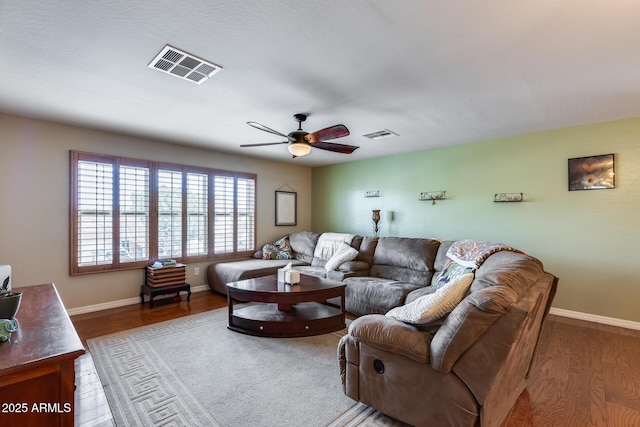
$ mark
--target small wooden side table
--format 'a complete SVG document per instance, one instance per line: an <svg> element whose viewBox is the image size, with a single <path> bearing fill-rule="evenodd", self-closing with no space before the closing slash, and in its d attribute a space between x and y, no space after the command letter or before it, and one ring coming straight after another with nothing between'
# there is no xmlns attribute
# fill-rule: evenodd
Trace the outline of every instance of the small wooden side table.
<svg viewBox="0 0 640 427"><path fill-rule="evenodd" d="M150 300L150 308L152 309L154 306L154 297L161 295L171 294L175 293L177 298L179 296L181 291L187 292L187 301L190 301L191 292L189 283L182 283L180 284L175 284L163 286L151 286L147 284L142 285L141 290L140 296L141 300L141 304L144 304L144 296L147 295Z"/></svg>

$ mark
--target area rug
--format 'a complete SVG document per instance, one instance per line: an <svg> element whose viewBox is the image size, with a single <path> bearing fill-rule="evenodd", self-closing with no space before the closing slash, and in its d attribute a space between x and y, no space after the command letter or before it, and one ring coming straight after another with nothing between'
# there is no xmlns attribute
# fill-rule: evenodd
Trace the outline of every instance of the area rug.
<svg viewBox="0 0 640 427"><path fill-rule="evenodd" d="M342 390L336 353L337 343L346 330L312 337L294 338L263 338L240 334L226 329L227 309L221 309L151 325L88 340L88 346L103 386L117 426L121 427L138 426L218 426L222 427L263 426L393 426L402 424L345 396Z"/></svg>

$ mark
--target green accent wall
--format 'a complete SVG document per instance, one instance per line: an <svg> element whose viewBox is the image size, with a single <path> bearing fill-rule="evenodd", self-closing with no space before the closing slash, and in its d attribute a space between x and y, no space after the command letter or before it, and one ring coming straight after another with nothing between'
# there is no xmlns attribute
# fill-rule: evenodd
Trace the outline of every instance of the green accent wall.
<svg viewBox="0 0 640 427"><path fill-rule="evenodd" d="M510 244L540 259L548 271L561 279L553 307L584 313L640 322L640 283L638 279L640 228L640 117L610 122L542 132L316 168L312 172L312 227L314 231L351 232L366 235L373 235L372 209L381 209L381 236L431 237L451 240L471 238ZM568 191L568 158L615 153L616 188L607 190ZM524 192L524 203L493 203L494 193ZM432 203L418 200L421 192L446 190L448 199ZM395 139L360 144L403 144L401 136ZM366 191L380 191L380 198L364 198Z"/></svg>

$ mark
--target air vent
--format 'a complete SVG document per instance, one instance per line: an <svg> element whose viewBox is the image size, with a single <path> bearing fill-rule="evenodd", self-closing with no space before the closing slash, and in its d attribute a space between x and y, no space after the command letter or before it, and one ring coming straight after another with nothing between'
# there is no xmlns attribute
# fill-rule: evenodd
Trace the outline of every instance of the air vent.
<svg viewBox="0 0 640 427"><path fill-rule="evenodd" d="M222 67L167 45L161 51L149 64L149 67L197 84L201 84L216 73L222 69Z"/></svg>
<svg viewBox="0 0 640 427"><path fill-rule="evenodd" d="M395 137L399 136L398 135L398 134L387 129L384 129L379 131L373 132L366 134L362 135L365 137L373 140L377 140Z"/></svg>

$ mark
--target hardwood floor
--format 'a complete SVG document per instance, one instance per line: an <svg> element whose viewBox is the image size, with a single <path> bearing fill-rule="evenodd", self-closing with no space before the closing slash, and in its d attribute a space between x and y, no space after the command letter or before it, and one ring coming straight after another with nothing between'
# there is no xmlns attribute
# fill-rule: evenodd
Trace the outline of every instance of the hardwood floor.
<svg viewBox="0 0 640 427"><path fill-rule="evenodd" d="M554 426L573 426L640 427L640 331L624 329L550 315L544 327L527 389L520 397L503 427ZM149 309L149 305L135 305L75 316L71 318L85 347L87 339L124 330L219 308L226 307L226 298L211 292L193 293L190 301L156 300L154 309ZM76 426L89 427L103 427L115 425L90 354L88 353L76 361L77 388L75 398Z"/></svg>

